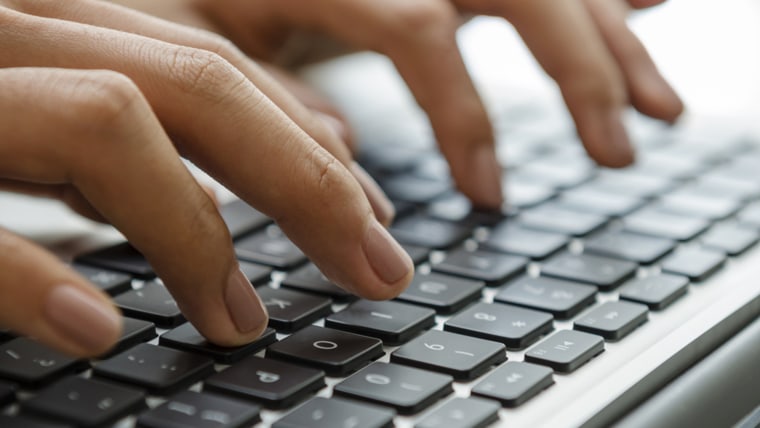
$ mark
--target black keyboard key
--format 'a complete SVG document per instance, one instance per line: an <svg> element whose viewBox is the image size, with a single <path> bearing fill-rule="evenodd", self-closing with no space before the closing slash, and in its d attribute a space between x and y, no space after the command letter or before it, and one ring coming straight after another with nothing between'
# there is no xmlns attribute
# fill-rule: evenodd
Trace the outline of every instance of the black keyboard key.
<svg viewBox="0 0 760 428"><path fill-rule="evenodd" d="M315 397L289 413L274 423L271 428L328 428L345 427L378 428L393 428L393 419L396 413L388 408L360 403L350 400L334 398Z"/></svg>
<svg viewBox="0 0 760 428"><path fill-rule="evenodd" d="M17 336L9 330L5 329L0 329L0 343L8 341L13 339Z"/></svg>
<svg viewBox="0 0 760 428"><path fill-rule="evenodd" d="M661 310L663 309L685 294L688 290L689 281L687 277L665 274L657 275L634 279L623 285L619 290L619 297L623 299L647 305L651 310Z"/></svg>
<svg viewBox="0 0 760 428"><path fill-rule="evenodd" d="M355 299L356 297L347 291L335 284L323 275L314 264L309 263L304 266L288 274L281 283L282 287L290 288L301 291L329 296L337 300L342 301Z"/></svg>
<svg viewBox="0 0 760 428"><path fill-rule="evenodd" d="M126 273L141 279L150 279L155 278L156 274L144 256L127 242L123 242L76 257L75 262Z"/></svg>
<svg viewBox="0 0 760 428"><path fill-rule="evenodd" d="M415 175L403 174L401 175L396 175L390 178L382 180L382 187L390 199L419 204L425 204L446 193L451 190L451 182L444 180L434 180L413 176Z"/></svg>
<svg viewBox="0 0 760 428"><path fill-rule="evenodd" d="M27 388L36 388L68 374L74 373L86 369L90 365L84 360L79 360L63 354L29 338L20 337L0 345L0 378L16 382Z"/></svg>
<svg viewBox="0 0 760 428"><path fill-rule="evenodd" d="M160 345L207 356L213 358L217 363L226 364L231 364L247 356L255 353L263 349L276 341L275 329L267 328L257 340L241 346L235 347L223 347L211 343L196 330L197 329L188 322L161 335L159 342Z"/></svg>
<svg viewBox="0 0 760 428"><path fill-rule="evenodd" d="M753 229L760 230L760 201L756 201L749 204L738 212L737 219L740 225L748 227Z"/></svg>
<svg viewBox="0 0 760 428"><path fill-rule="evenodd" d="M442 314L449 314L455 312L480 298L485 284L483 282L434 273L429 274L419 274L415 275L410 286L396 299L431 308Z"/></svg>
<svg viewBox="0 0 760 428"><path fill-rule="evenodd" d="M551 186L546 185L523 180L512 180L509 176L503 184L506 194L506 203L508 207L523 209L535 206L546 201L555 196L556 192Z"/></svg>
<svg viewBox="0 0 760 428"><path fill-rule="evenodd" d="M255 286L264 285L268 283L272 272L272 268L256 264L243 261L240 261L239 264L241 270L248 280Z"/></svg>
<svg viewBox="0 0 760 428"><path fill-rule="evenodd" d="M558 198L558 205L567 207L579 211L598 214L609 217L621 217L628 214L642 206L643 202L640 198L623 194L603 193L592 189L576 188L562 193Z"/></svg>
<svg viewBox="0 0 760 428"><path fill-rule="evenodd" d="M155 325L152 322L125 317L123 320L123 326L122 333L118 342L103 358L120 353L140 343L147 342L151 340L157 336Z"/></svg>
<svg viewBox="0 0 760 428"><path fill-rule="evenodd" d="M528 228L574 236L584 236L598 229L607 223L607 218L601 215L590 213L585 213L567 209L554 205L545 204L538 207L522 212L518 218L519 223L525 227Z"/></svg>
<svg viewBox="0 0 760 428"><path fill-rule="evenodd" d="M124 293L114 298L116 304L126 316L137 318L155 323L158 327L171 328L186 321L175 301L167 289L161 284L154 282L148 282L141 288Z"/></svg>
<svg viewBox="0 0 760 428"><path fill-rule="evenodd" d="M359 300L341 311L331 315L325 319L325 327L333 328L379 338L387 345L397 345L407 341L422 331L435 325L435 310L394 301L381 301Z"/></svg>
<svg viewBox="0 0 760 428"><path fill-rule="evenodd" d="M334 393L340 395L395 408L401 414L413 414L425 409L439 399L453 392L452 383L453 377L395 364L374 363L345 379L334 387Z"/></svg>
<svg viewBox="0 0 760 428"><path fill-rule="evenodd" d="M514 362L510 361L497 368L474 386L471 392L474 395L496 400L506 407L517 407L553 384L553 372L551 368L524 362Z"/></svg>
<svg viewBox="0 0 760 428"><path fill-rule="evenodd" d="M8 382L0 380L0 407L4 406L12 402L15 398L15 394L17 387L15 384Z"/></svg>
<svg viewBox="0 0 760 428"><path fill-rule="evenodd" d="M604 339L597 335L571 330L560 330L528 350L525 355L525 361L546 365L559 372L568 373L574 371L597 355L604 351Z"/></svg>
<svg viewBox="0 0 760 428"><path fill-rule="evenodd" d="M482 281L491 286L500 284L524 272L529 261L526 257L490 252L481 250L471 251L461 248L451 252L439 263L432 265L433 271L460 276Z"/></svg>
<svg viewBox="0 0 760 428"><path fill-rule="evenodd" d="M289 333L304 327L325 316L332 313L331 302L330 298L301 293L282 288L276 289L269 287L260 287L257 292L269 314L269 326L281 332Z"/></svg>
<svg viewBox="0 0 760 428"><path fill-rule="evenodd" d="M663 261L662 268L663 272L686 276L692 281L698 282L706 279L722 267L726 260L725 253L703 248L685 248L672 254Z"/></svg>
<svg viewBox="0 0 760 428"><path fill-rule="evenodd" d="M669 239L630 233L622 231L607 231L590 238L584 242L584 252L631 261L643 264L652 264L672 251L675 247L675 242Z"/></svg>
<svg viewBox="0 0 760 428"><path fill-rule="evenodd" d="M251 356L212 376L204 382L204 390L234 395L244 399L258 402L269 408L278 409L289 408L313 394L325 386L324 375L323 371L296 365L276 360Z"/></svg>
<svg viewBox="0 0 760 428"><path fill-rule="evenodd" d="M73 425L60 422L55 422L48 420L30 417L26 415L19 415L19 414L11 416L10 415L0 414L0 427L7 428L73 428Z"/></svg>
<svg viewBox="0 0 760 428"><path fill-rule="evenodd" d="M108 359L96 363L93 369L93 375L108 379L131 384L157 394L167 394L189 386L214 373L213 360L207 357L177 350L148 344L140 344L133 348Z"/></svg>
<svg viewBox="0 0 760 428"><path fill-rule="evenodd" d="M167 399L163 404L140 415L137 420L137 426L141 428L173 428L182 427L205 428L217 428L221 427L238 428L250 427L259 421L260 407L246 402L219 396L187 390Z"/></svg>
<svg viewBox="0 0 760 428"><path fill-rule="evenodd" d="M663 193L673 187L673 181L664 177L659 177L651 175L638 174L624 171L603 170L595 179L583 185L583 188L606 193L629 195L641 198L650 198Z"/></svg>
<svg viewBox="0 0 760 428"><path fill-rule="evenodd" d="M634 275L638 267L636 263L585 254L578 255L566 253L548 260L541 267L541 274L595 285L601 290L605 291L616 287Z"/></svg>
<svg viewBox="0 0 760 428"><path fill-rule="evenodd" d="M715 195L707 195L698 193L693 190L685 189L687 190L677 191L663 196L653 205L658 209L667 212L690 217L695 217L710 220L717 220L724 219L736 213L740 207L740 201L732 198Z"/></svg>
<svg viewBox="0 0 760 428"><path fill-rule="evenodd" d="M574 187L590 179L594 173L593 169L589 167L579 167L576 165L560 162L555 159L538 159L519 168L516 173L510 175L511 180L516 178L522 181L530 181L544 184L557 189L565 189Z"/></svg>
<svg viewBox="0 0 760 428"><path fill-rule="evenodd" d="M382 343L379 339L342 331L314 326L309 326L266 348L266 356L322 369L330 376L343 376L360 368L372 361L384 355Z"/></svg>
<svg viewBox="0 0 760 428"><path fill-rule="evenodd" d="M394 351L391 355L391 362L412 366L427 370L445 373L459 380L471 380L486 372L492 366L506 360L506 347L501 343L475 338L445 331L430 330Z"/></svg>
<svg viewBox="0 0 760 428"><path fill-rule="evenodd" d="M74 263L72 268L103 291L112 296L128 291L132 289L131 283L132 277L124 273L111 271L105 269Z"/></svg>
<svg viewBox="0 0 760 428"><path fill-rule="evenodd" d="M596 288L588 285L579 284L562 280L544 277L525 277L503 287L495 297L494 301L521 306L552 313L556 317L562 319L573 317L586 307L595 302Z"/></svg>
<svg viewBox="0 0 760 428"><path fill-rule="evenodd" d="M271 225L265 229L243 237L235 241L235 249L237 257L242 260L255 263L259 263L281 269L290 269L307 261L306 257L296 245L291 242L277 226Z"/></svg>
<svg viewBox="0 0 760 428"><path fill-rule="evenodd" d="M648 318L648 308L644 305L623 301L608 301L594 308L574 322L574 329L602 336L609 341L616 341L621 339L627 335L639 326L646 322Z"/></svg>
<svg viewBox="0 0 760 428"><path fill-rule="evenodd" d="M439 198L427 205L426 214L431 217L442 220L472 225L486 225L491 226L497 224L502 221L507 217L506 213L499 211L490 211L480 210L473 208L471 202L464 195L457 193L456 193Z"/></svg>
<svg viewBox="0 0 760 428"><path fill-rule="evenodd" d="M504 223L492 231L487 240L483 242L483 246L489 249L514 254L520 255L534 259L543 259L559 251L567 246L569 242L569 237L561 234L528 229L512 223Z"/></svg>
<svg viewBox="0 0 760 428"><path fill-rule="evenodd" d="M409 244L438 249L444 249L452 247L468 238L471 233L471 228L460 224L436 219L421 215L412 215L398 220L391 226L390 231L393 236L400 242L404 244Z"/></svg>
<svg viewBox="0 0 760 428"><path fill-rule="evenodd" d="M21 402L21 411L64 422L73 424L80 427L97 427L109 425L136 411L145 407L145 395L142 391L96 380L77 377L68 377L46 388L31 398Z"/></svg>
<svg viewBox="0 0 760 428"><path fill-rule="evenodd" d="M553 318L551 314L498 303L492 304L480 302L470 307L448 320L444 325L444 330L503 343L510 349L518 349L523 348L534 342L542 335L551 331L553 327Z"/></svg>
<svg viewBox="0 0 760 428"><path fill-rule="evenodd" d="M401 244L402 248L407 252L415 265L418 265L428 260L429 256L431 252L431 249L415 245L405 244Z"/></svg>
<svg viewBox="0 0 760 428"><path fill-rule="evenodd" d="M709 229L701 238L704 245L709 248L723 252L731 256L737 256L743 253L756 244L760 238L758 231L739 226L732 224L718 224Z"/></svg>
<svg viewBox="0 0 760 428"><path fill-rule="evenodd" d="M240 199L236 199L221 206L220 213L226 224L230 232L231 236L235 239L253 231L261 228L272 222L269 218Z"/></svg>
<svg viewBox="0 0 760 428"><path fill-rule="evenodd" d="M500 406L497 402L472 397L468 398L455 397L427 414L415 426L415 428L484 428L496 422L499 418L498 413Z"/></svg>
<svg viewBox="0 0 760 428"><path fill-rule="evenodd" d="M693 182L688 185L688 189L698 194L715 195L723 197L728 197L743 201L747 201L757 199L760 194L760 189L755 181L747 181L709 173L700 176Z"/></svg>
<svg viewBox="0 0 760 428"><path fill-rule="evenodd" d="M624 229L631 232L681 241L688 241L705 231L709 225L708 221L703 219L667 213L648 208L644 208L625 217L623 221Z"/></svg>

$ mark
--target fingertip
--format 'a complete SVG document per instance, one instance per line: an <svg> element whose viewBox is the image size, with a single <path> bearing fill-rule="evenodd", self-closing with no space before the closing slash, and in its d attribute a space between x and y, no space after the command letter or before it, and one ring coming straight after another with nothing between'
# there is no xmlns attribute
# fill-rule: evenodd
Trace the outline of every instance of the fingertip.
<svg viewBox="0 0 760 428"><path fill-rule="evenodd" d="M648 116L665 121L672 124L683 114L685 107L681 98L668 82L655 70L646 73L650 76L644 79L642 84L639 85L638 90L631 91L632 104L638 111ZM638 75L645 76L644 71Z"/></svg>
<svg viewBox="0 0 760 428"><path fill-rule="evenodd" d="M383 290L377 290L378 295L369 297L386 298L390 294L398 294L410 283L414 270L414 265L409 255L382 225L373 219L368 226L363 243L364 254L370 266L375 274L387 288ZM374 294L371 289L368 294Z"/></svg>
<svg viewBox="0 0 760 428"><path fill-rule="evenodd" d="M118 310L106 298L77 286L65 284L54 287L49 293L44 308L44 315L49 326L57 333L59 338L65 343L64 347L71 352L85 356L95 356L106 352L117 342L122 330L122 318Z"/></svg>
<svg viewBox="0 0 760 428"><path fill-rule="evenodd" d="M268 323L268 314L265 306L255 291L251 283L235 263L235 267L230 274L224 296L224 300L231 319L237 331L237 337L226 339L218 339L214 340L217 344L240 345L254 340L260 336L266 328Z"/></svg>
<svg viewBox="0 0 760 428"><path fill-rule="evenodd" d="M661 4L665 2L667 0L628 0L628 2L633 8L640 9L652 7Z"/></svg>
<svg viewBox="0 0 760 428"><path fill-rule="evenodd" d="M451 169L460 191L469 198L475 208L483 210L499 210L505 201L502 186L502 169L497 159L493 144L489 143L481 143L462 147L466 151L455 154L450 161Z"/></svg>
<svg viewBox="0 0 760 428"><path fill-rule="evenodd" d="M602 125L602 134L598 136L605 142L605 150L600 151L602 155L595 159L600 165L613 168L621 168L631 165L635 159L635 153L624 125L622 115L621 109L612 109L600 118Z"/></svg>

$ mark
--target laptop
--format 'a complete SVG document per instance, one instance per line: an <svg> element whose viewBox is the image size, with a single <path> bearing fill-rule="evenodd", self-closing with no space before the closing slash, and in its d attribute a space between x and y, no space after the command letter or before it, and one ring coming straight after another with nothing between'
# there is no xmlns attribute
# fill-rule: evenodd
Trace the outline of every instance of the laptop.
<svg viewBox="0 0 760 428"><path fill-rule="evenodd" d="M628 170L604 170L588 162L559 101L548 89L481 85L495 124L509 203L500 214L472 212L466 200L454 191L443 160L435 150L429 126L383 58L366 53L309 68L305 76L319 86L347 113L362 146L357 158L383 186L399 212L391 231L413 257L417 270L411 287L392 302L371 302L357 299L328 282L265 215L231 197L222 208L244 270L271 312L270 328L254 344L232 350L208 345L184 319L146 261L112 231L73 221L65 225L76 240L56 239L53 249L111 295L128 319L123 339L109 355L93 361L72 360L7 331L0 334L0 426L116 426L399 427L756 426L760 394L756 361L760 351L760 245L760 132L732 121L690 116L673 128L630 114L629 125L640 161ZM3 206L34 213L33 202L3 195ZM470 25L490 36L501 31L487 20ZM35 238L61 237L50 227Z"/></svg>

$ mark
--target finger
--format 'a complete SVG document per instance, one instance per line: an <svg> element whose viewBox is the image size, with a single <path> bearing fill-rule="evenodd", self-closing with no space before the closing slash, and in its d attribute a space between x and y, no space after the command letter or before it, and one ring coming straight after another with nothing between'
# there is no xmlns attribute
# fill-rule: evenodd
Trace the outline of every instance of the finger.
<svg viewBox="0 0 760 428"><path fill-rule="evenodd" d="M309 108L328 125L352 151L355 150L355 143L351 134L349 125L339 110L324 96L311 87L306 84L296 76L289 72L281 68L271 64L265 63L260 64L278 83L292 94L305 106Z"/></svg>
<svg viewBox="0 0 760 428"><path fill-rule="evenodd" d="M633 7L639 9L651 7L664 3L667 0L628 0L628 3Z"/></svg>
<svg viewBox="0 0 760 428"><path fill-rule="evenodd" d="M600 164L615 167L624 166L632 162L634 155L622 122L622 112L628 101L624 80L614 58L602 41L600 34L582 3L568 1L534 0L529 2L507 1L500 3L501 15L510 20L541 65L558 84L570 112L575 122L578 133L590 156Z"/></svg>
<svg viewBox="0 0 760 428"><path fill-rule="evenodd" d="M297 124L349 169L353 163L351 154L346 145L351 142L342 138L342 134L349 134L344 130L340 130L334 121L307 108L263 69L248 58L228 41L212 33L168 22L115 5L99 2L89 3L87 7L73 8L69 5L58 1L36 1L30 11L38 15L69 19L79 22L106 27L154 38L175 44L203 49L217 54L228 61L280 108ZM386 207L375 212L381 223L389 224L393 217L393 211L386 208L393 206L379 187L372 182L357 177L371 201L373 207ZM312 91L305 92L304 85L293 88L294 82L290 79L291 89L297 89L299 95L306 96L308 102L316 103L320 107L316 111L325 111L336 117L326 106L325 102ZM186 19L191 22L199 23L198 18L194 15Z"/></svg>
<svg viewBox="0 0 760 428"><path fill-rule="evenodd" d="M186 168L138 89L123 75L108 71L4 68L0 72L0 129L0 175L14 180L53 185L74 185L101 215L115 226L146 256L172 292L184 314L210 340L223 345L238 345L255 339L266 326L266 311L237 265L228 232L216 208Z"/></svg>
<svg viewBox="0 0 760 428"><path fill-rule="evenodd" d="M399 0L378 2L347 0L333 0L327 3L296 0L291 1L246 3L250 9L265 8L272 16L271 22L283 22L293 27L322 31L356 48L376 50L388 56L394 63L420 105L428 114L441 150L451 166L451 171L458 188L477 205L484 208L497 208L502 204L501 171L495 156L493 132L486 111L468 74L456 44L456 31L461 21L457 11L449 2L438 0L411 1ZM230 27L235 28L235 21L241 22L223 11L223 3L214 8L220 18L232 23ZM259 15L255 9L248 16Z"/></svg>
<svg viewBox="0 0 760 428"><path fill-rule="evenodd" d="M627 13L627 9L622 3L603 0L584 0L610 51L618 63L625 79L632 105L644 114L671 122L675 121L683 111L684 106L677 94L660 73L643 45L627 26L625 20Z"/></svg>
<svg viewBox="0 0 760 428"><path fill-rule="evenodd" d="M0 319L0 326L21 334L32 337L48 345L74 356L90 357L104 353L115 344L120 335L122 322L120 314L105 294L96 289L85 280L42 248L8 231L0 229L0 272Z"/></svg>
<svg viewBox="0 0 760 428"><path fill-rule="evenodd" d="M345 167L307 135L240 73L218 55L106 29L87 28L91 37L83 38L78 25L37 18L22 20L28 26L14 31L0 43L11 43L10 57L48 64L117 70L132 78L145 95L164 126L182 142L181 149L188 158L241 197L277 221L290 238L331 278L348 289L368 298L384 299L398 295L411 280L413 269L410 258L377 221L361 188ZM176 267L167 267L175 289L181 289L179 279L193 277L187 273L188 266ZM155 250L151 253L159 263L169 264L177 259ZM55 46L55 50L36 57L30 46ZM184 250L199 266L213 264L190 250ZM188 292L187 300L200 304L202 300ZM27 37L12 37L17 33L35 35L32 41ZM57 26L54 33L48 29L53 24Z"/></svg>

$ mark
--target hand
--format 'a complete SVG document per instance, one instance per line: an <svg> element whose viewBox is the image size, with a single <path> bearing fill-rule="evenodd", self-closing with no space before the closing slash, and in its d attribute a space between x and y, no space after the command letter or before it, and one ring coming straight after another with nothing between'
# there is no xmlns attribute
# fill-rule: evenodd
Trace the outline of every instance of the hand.
<svg viewBox="0 0 760 428"><path fill-rule="evenodd" d="M332 279L350 291L367 298L384 299L398 295L409 282L414 269L409 258L378 221L365 193L372 194L372 184L359 185L362 179L341 139L321 120L297 103L256 65L218 36L170 23L101 1L0 0L0 187L59 196L82 212L105 220L116 226L147 259L172 293L186 317L210 340L221 345L238 345L254 340L267 325L266 310L237 265L229 235L211 198L200 188L179 157L185 156L251 204L275 219L288 236ZM42 341L74 355L96 355L108 349L118 338L121 319L109 299L46 251L8 231L0 231L0 325Z"/></svg>
<svg viewBox="0 0 760 428"><path fill-rule="evenodd" d="M494 139L486 112L466 70L456 44L455 33L462 20L459 13L494 15L504 17L514 25L541 65L557 82L576 124L578 133L590 156L602 165L617 167L633 162L634 155L620 117L623 110L629 103L646 115L673 122L683 110L682 102L659 73L641 43L628 29L625 22L628 6L621 0L415 0L325 0L317 2L310 0L173 0L159 3L143 0L118 0L164 16L213 29L224 34L250 55L266 60L277 58L284 43L300 31L321 32L358 49L370 49L383 53L391 59L430 119L442 152L449 162L452 174L460 190L478 206L495 209L501 205L500 170L494 155ZM628 0L630 6L640 8L659 4L664 0Z"/></svg>

